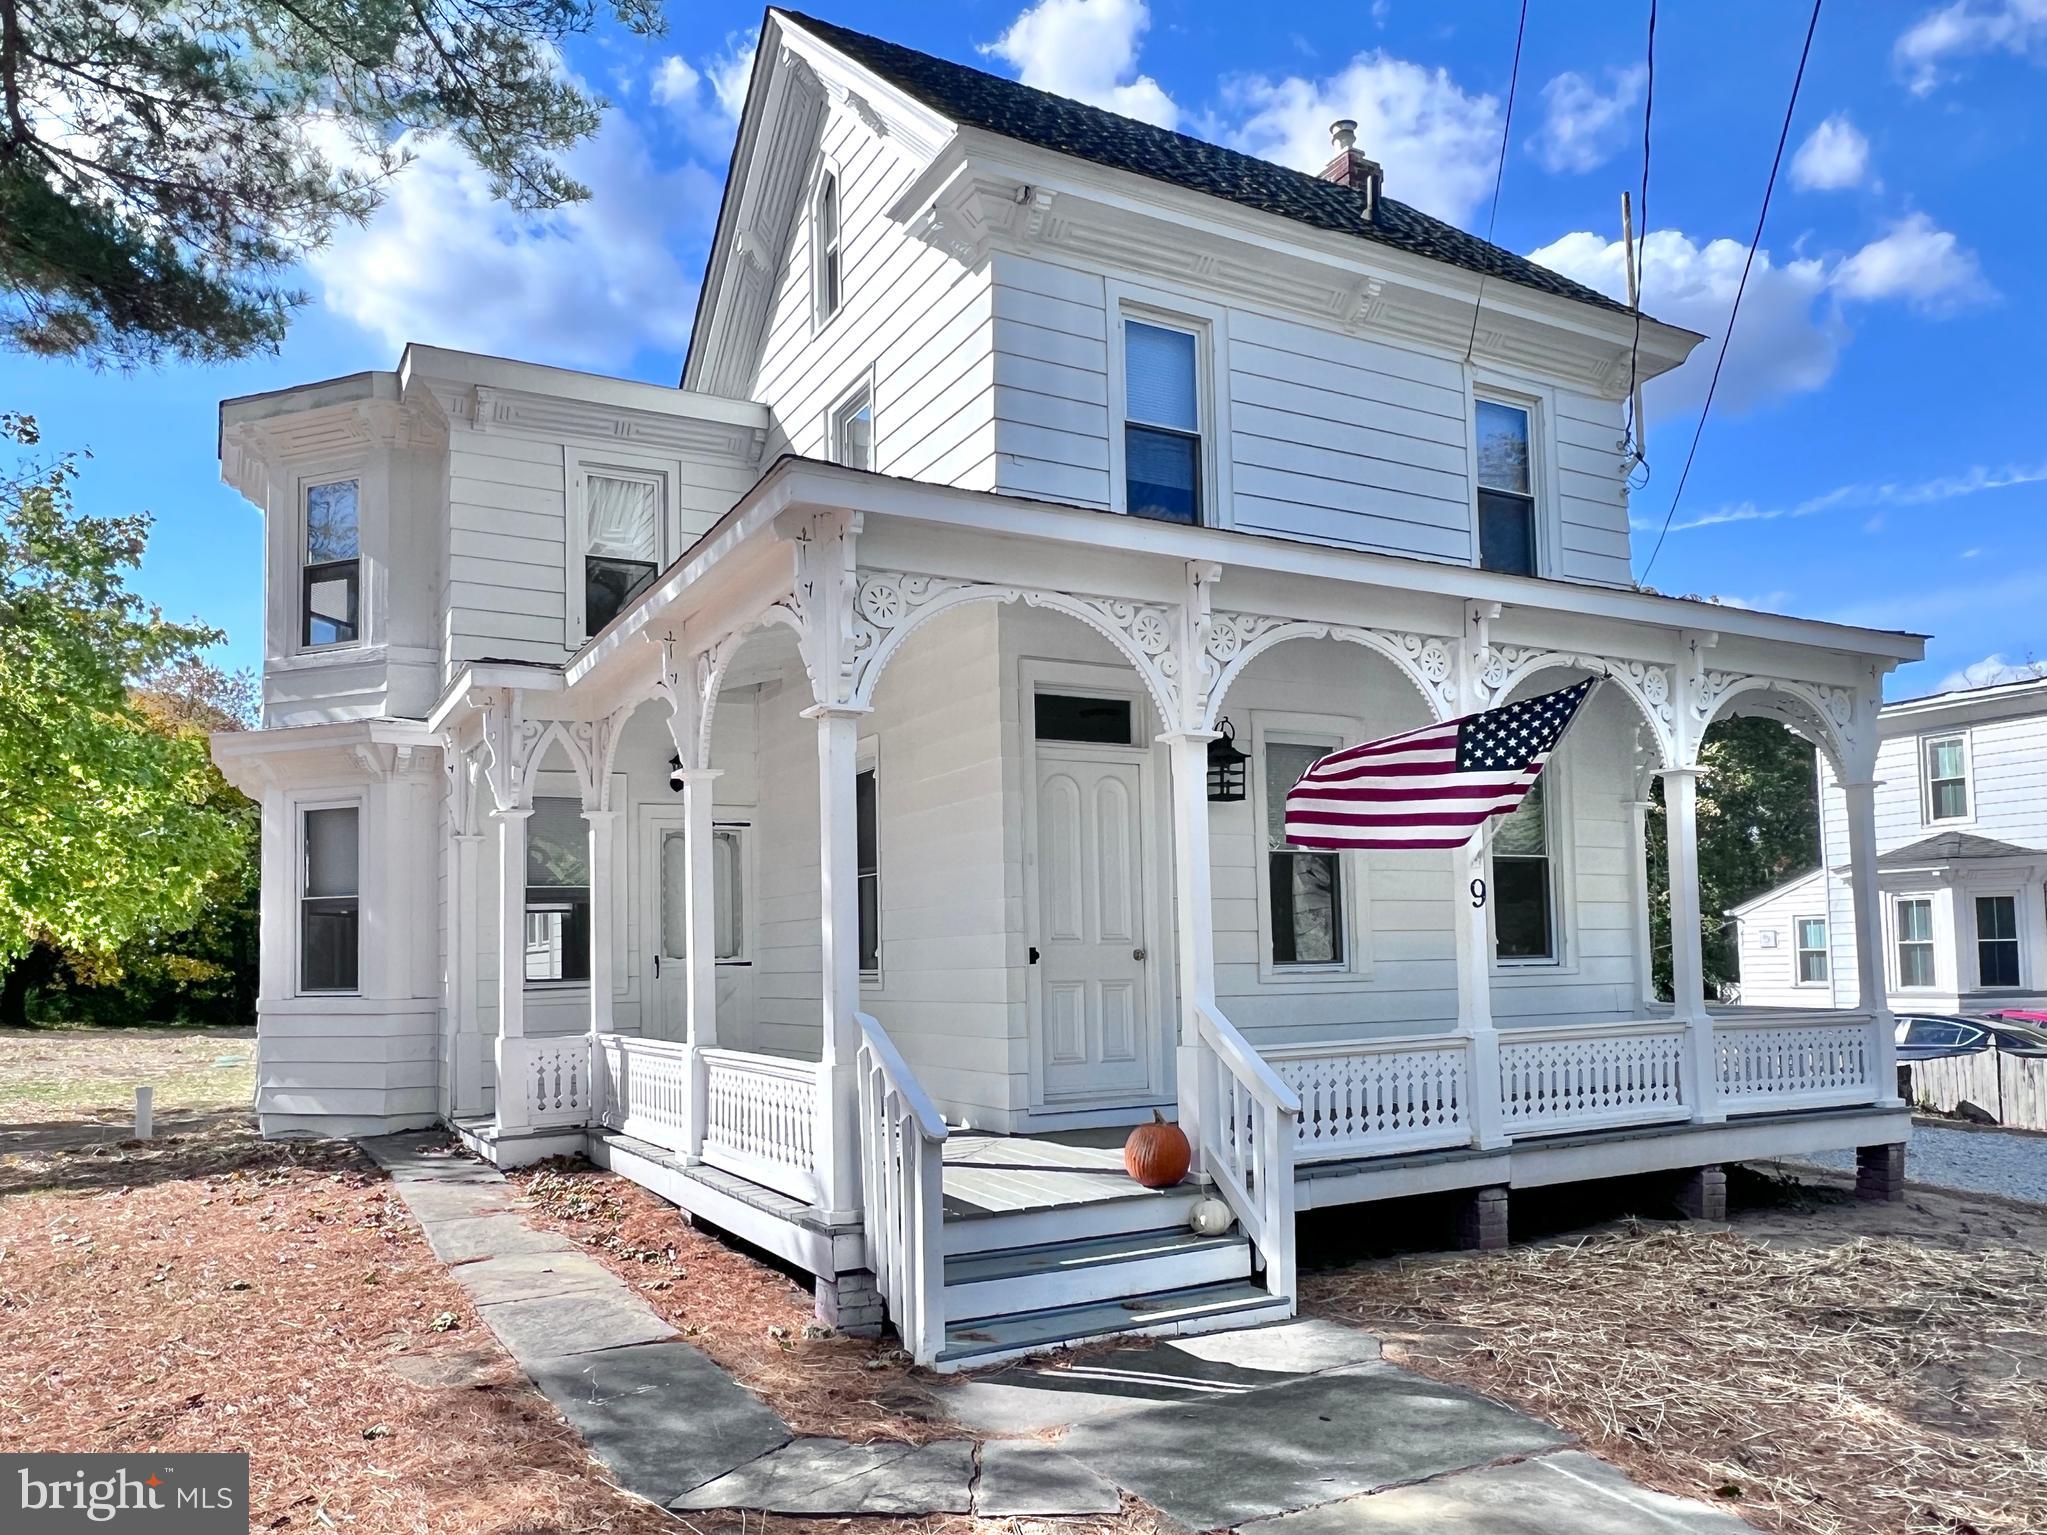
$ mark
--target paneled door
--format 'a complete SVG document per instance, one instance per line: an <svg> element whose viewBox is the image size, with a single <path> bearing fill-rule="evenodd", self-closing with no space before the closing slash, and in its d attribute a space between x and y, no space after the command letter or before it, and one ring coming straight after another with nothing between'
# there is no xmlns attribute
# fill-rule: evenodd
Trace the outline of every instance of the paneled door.
<svg viewBox="0 0 2047 1535"><path fill-rule="evenodd" d="M1040 742L1037 755L1037 920L1032 941L1037 984L1036 1051L1044 1106L1148 1093L1155 1054L1146 980L1148 930L1144 912L1142 766L1126 752L1057 748Z"/></svg>

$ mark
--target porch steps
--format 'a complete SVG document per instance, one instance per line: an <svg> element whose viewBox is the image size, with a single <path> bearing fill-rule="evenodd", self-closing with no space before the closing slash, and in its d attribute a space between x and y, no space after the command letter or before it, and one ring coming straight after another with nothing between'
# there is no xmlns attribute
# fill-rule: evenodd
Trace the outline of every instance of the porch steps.
<svg viewBox="0 0 2047 1535"><path fill-rule="evenodd" d="M948 1324L1042 1312L1248 1279L1252 1268L1249 1244L1238 1232L1206 1238L1182 1226L948 1257L945 1266L945 1307Z"/></svg>
<svg viewBox="0 0 2047 1535"><path fill-rule="evenodd" d="M1209 1191L1201 1189L1146 1192L1127 1184L1130 1194L1019 1210L966 1210L947 1208L942 1235L948 1262L961 1255L984 1252L1007 1252L1026 1248L1172 1228L1184 1229L1193 1206Z"/></svg>
<svg viewBox="0 0 2047 1535"><path fill-rule="evenodd" d="M1246 1278L1222 1282L947 1324L945 1344L934 1365L941 1372L984 1366L1066 1345L1115 1336L1141 1336L1211 1331L1285 1319L1291 1308Z"/></svg>

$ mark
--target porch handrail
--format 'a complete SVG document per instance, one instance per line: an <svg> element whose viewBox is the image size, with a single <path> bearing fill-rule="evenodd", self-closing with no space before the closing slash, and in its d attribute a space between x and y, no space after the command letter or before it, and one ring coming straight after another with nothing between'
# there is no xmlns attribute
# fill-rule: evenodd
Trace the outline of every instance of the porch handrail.
<svg viewBox="0 0 2047 1535"><path fill-rule="evenodd" d="M1294 1156L1302 1104L1298 1094L1219 1011L1198 1000L1192 1003L1202 1044L1199 1125L1202 1138L1202 1163L1263 1259L1268 1291L1291 1302L1295 1299L1297 1273Z"/></svg>
<svg viewBox="0 0 2047 1535"><path fill-rule="evenodd" d="M943 1206L943 1147L949 1132L940 1113L878 1021L864 1012L854 1014L862 1037L856 1057L863 1181L863 1222L870 1266L905 1347L919 1365L934 1362L945 1337Z"/></svg>

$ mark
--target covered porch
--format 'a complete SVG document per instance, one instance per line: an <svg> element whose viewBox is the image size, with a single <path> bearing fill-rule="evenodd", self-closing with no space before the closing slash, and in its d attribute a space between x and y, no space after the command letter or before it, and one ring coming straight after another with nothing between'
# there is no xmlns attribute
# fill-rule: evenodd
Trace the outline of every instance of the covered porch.
<svg viewBox="0 0 2047 1535"><path fill-rule="evenodd" d="M682 1203L834 1281L864 1273L920 1360L947 1351L949 1265L977 1238L1022 1252L1063 1233L1117 1240L1177 1225L1200 1194L1227 1205L1262 1296L1292 1305L1296 1206L1642 1170L1904 1138L1881 983L1861 976L1868 1012L1709 1011L1698 944L1696 783L1705 728L1724 712L1770 712L1820 744L1849 786L1858 935L1877 922L1870 768L1881 679L1910 641L1650 596L1124 519L787 462L561 672L479 667L443 703L449 751L450 1115L500 1160L589 1147ZM1490 707L1592 673L1608 678L1600 714L1576 726L1542 874L1553 943L1528 962L1503 962L1488 852L1360 857L1277 884L1289 856L1259 825L1265 761ZM536 922L529 829L568 800L586 834L581 873L589 971L579 986L531 981L566 929ZM1180 1121L1196 1151L1196 1180L1153 1205L1120 1174L1118 1129L1158 1109ZM1652 994L1642 850L1656 777L1667 818L1677 1004ZM1211 796L1209 747L1228 712L1254 752L1253 791L1236 803ZM1106 703L1112 727L1047 722L1046 700Z"/></svg>

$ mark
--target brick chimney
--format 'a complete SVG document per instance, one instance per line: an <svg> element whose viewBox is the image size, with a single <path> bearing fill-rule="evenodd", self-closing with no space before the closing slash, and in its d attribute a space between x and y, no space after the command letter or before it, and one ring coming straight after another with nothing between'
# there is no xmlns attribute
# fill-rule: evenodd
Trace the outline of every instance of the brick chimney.
<svg viewBox="0 0 2047 1535"><path fill-rule="evenodd" d="M1330 130L1335 155L1320 174L1321 179L1359 190L1364 195L1367 218L1375 214L1384 179L1383 167L1355 148L1357 124L1354 120L1344 119L1332 123Z"/></svg>

